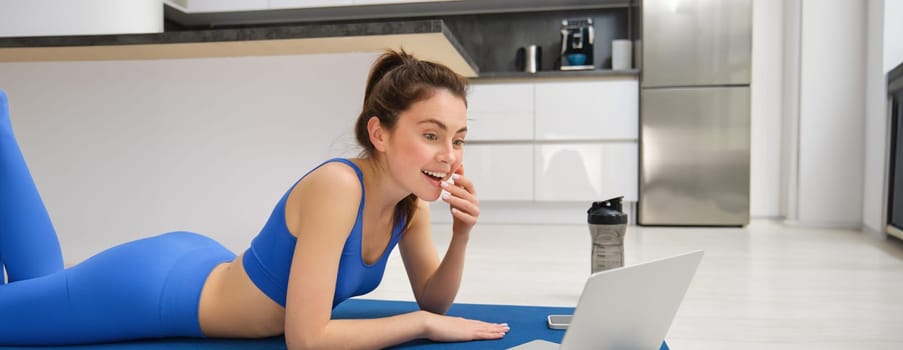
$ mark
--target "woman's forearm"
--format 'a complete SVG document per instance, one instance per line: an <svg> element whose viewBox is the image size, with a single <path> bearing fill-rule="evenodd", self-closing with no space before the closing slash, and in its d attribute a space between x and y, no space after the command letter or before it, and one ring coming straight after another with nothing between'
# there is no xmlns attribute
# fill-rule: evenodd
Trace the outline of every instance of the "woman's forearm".
<svg viewBox="0 0 903 350"><path fill-rule="evenodd" d="M436 271L423 288L418 299L418 303L421 309L438 314L444 314L452 304L458 292L462 277L467 244L469 239L469 233L462 234L454 234L444 257Z"/></svg>
<svg viewBox="0 0 903 350"><path fill-rule="evenodd" d="M349 319L331 320L319 334L298 334L286 329L286 345L289 350L326 349L380 349L384 348L427 336L427 314L423 311L417 311L383 318L371 319Z"/></svg>

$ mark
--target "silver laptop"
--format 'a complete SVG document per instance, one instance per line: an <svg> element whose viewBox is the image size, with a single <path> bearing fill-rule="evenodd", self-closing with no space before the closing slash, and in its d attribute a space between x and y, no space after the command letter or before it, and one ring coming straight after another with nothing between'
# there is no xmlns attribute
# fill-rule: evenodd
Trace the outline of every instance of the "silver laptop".
<svg viewBox="0 0 903 350"><path fill-rule="evenodd" d="M659 349L703 256L702 250L680 255L595 273L588 278L561 344L536 339L509 349L534 350L554 349L569 350L600 349L630 349L655 350Z"/></svg>

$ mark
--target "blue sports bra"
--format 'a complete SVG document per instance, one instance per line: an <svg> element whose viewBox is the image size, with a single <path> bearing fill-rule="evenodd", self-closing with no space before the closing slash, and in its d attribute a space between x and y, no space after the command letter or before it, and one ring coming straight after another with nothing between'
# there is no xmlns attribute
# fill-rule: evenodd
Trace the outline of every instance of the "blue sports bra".
<svg viewBox="0 0 903 350"><path fill-rule="evenodd" d="M270 217L261 231L252 241L250 246L245 252L243 258L243 267L252 281L263 293L276 302L285 307L290 267L297 239L289 231L285 221L285 203L292 190L304 177L302 177L286 192L276 205ZM311 172L323 165L332 162L342 162L354 169L361 184L362 192L355 223L345 243L339 265L333 302L333 307L351 297L368 293L378 286L382 278L388 256L397 244L406 220L401 220L393 229L390 241L379 260L371 265L365 263L361 254L362 222L364 203L364 185L361 170L351 161L341 158L333 158L314 168Z"/></svg>

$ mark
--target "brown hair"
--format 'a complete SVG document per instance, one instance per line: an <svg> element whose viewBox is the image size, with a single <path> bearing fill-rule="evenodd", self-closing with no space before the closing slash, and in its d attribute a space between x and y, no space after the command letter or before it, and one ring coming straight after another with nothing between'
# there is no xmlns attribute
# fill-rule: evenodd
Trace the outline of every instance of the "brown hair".
<svg viewBox="0 0 903 350"><path fill-rule="evenodd" d="M366 87L362 110L355 124L355 135L358 143L363 148L362 157L373 157L376 151L370 139L367 125L370 118L376 116L382 127L388 130L393 130L401 113L409 108L413 103L430 98L438 89L444 89L466 102L467 80L442 64L419 60L403 50L399 51L388 50L379 57L371 69ZM411 194L396 204L393 222L393 227L403 220L412 218L416 207L416 196ZM403 229L407 230L410 219Z"/></svg>

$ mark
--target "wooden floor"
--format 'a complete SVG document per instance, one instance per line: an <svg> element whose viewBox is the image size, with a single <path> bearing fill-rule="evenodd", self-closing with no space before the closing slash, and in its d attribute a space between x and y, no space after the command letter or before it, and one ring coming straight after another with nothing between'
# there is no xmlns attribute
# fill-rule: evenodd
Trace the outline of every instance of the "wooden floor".
<svg viewBox="0 0 903 350"><path fill-rule="evenodd" d="M903 349L903 243L896 239L885 239L855 231L790 227L771 221L756 221L744 228L670 228L628 227L625 246L627 265L697 249L705 249L705 256L666 338L674 350L725 349ZM575 305L589 271L589 232L586 225L481 225L474 229L468 253L468 260L458 302L567 306ZM391 258L382 285L366 297L399 300L414 300L396 249ZM434 225L434 234L442 254L449 238L449 225Z"/></svg>

